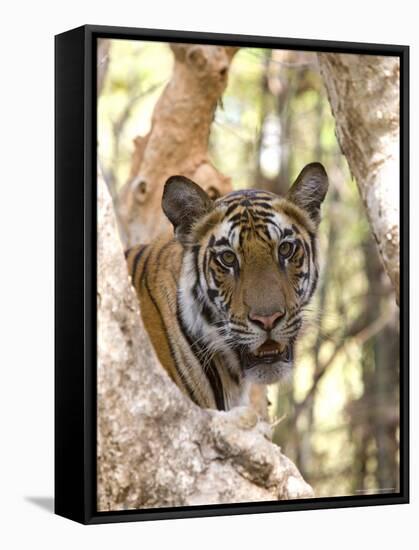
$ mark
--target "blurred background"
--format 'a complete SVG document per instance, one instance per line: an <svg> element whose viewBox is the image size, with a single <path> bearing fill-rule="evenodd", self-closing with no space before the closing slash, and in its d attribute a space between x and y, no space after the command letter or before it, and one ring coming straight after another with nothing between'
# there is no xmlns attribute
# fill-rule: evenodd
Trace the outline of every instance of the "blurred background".
<svg viewBox="0 0 419 550"><path fill-rule="evenodd" d="M330 179L330 190L322 210L323 218L320 228L322 275L298 351L292 384L268 388L270 417L275 424L274 440L295 463L318 496L358 495L397 492L399 488L399 325L398 310L390 282L382 267L359 194L336 139L333 119L314 53L280 50L241 48L234 57L229 70L228 85L216 110L209 141L209 157L218 170L231 178L234 189L256 187L283 194L306 163L318 161L325 165ZM107 46L110 52L98 102L98 162L114 199L128 180L136 135L145 136L150 129L153 110L171 76L173 65L173 53L167 44L113 39Z"/></svg>

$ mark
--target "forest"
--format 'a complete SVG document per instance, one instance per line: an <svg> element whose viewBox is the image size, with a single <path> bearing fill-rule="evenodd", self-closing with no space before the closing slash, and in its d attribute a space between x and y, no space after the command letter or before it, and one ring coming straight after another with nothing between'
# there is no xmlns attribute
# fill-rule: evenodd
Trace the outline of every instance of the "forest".
<svg viewBox="0 0 419 550"><path fill-rule="evenodd" d="M169 227L160 208L161 188L168 176L181 172L201 184L213 198L243 187L265 189L283 196L305 164L320 161L328 170L330 189L322 209L320 229L321 278L299 344L292 383L268 386L268 421L272 428L272 440L295 465L317 497L390 493L399 491L399 385L400 331L398 299L398 188L398 156L393 154L395 168L384 163L398 143L398 59L372 59L367 56L323 54L295 50L201 46L125 40L101 40L98 47L98 168L112 199L122 248L149 241ZM351 79L347 98L339 74L342 67ZM98 439L104 454L111 427L105 428ZM184 501L164 497L161 504L180 504ZM110 413L108 407L99 400L99 415ZM100 473L105 480L112 468L104 466ZM108 373L98 380L112 386ZM113 489L103 488L108 503ZM200 115L185 117L186 108ZM380 97L384 105L377 108L376 97ZM125 482L125 495L133 479Z"/></svg>

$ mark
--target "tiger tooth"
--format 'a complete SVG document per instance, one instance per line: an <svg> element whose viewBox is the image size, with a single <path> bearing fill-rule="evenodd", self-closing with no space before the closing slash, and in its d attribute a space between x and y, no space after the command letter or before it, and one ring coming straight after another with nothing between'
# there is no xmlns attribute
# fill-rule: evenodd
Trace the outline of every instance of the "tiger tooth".
<svg viewBox="0 0 419 550"><path fill-rule="evenodd" d="M264 357L268 356L277 355L279 354L279 350L271 350L273 351L269 351L255 352L254 355L258 357Z"/></svg>

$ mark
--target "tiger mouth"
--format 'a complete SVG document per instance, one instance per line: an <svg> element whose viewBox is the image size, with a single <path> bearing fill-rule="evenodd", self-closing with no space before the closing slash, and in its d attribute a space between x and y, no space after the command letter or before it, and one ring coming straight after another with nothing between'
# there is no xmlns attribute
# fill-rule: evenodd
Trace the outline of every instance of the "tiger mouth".
<svg viewBox="0 0 419 550"><path fill-rule="evenodd" d="M253 352L248 351L242 353L243 365L245 369L251 368L256 365L267 364L272 364L280 361L288 363L292 362L293 352L291 345L280 343L270 339L268 339L258 348Z"/></svg>

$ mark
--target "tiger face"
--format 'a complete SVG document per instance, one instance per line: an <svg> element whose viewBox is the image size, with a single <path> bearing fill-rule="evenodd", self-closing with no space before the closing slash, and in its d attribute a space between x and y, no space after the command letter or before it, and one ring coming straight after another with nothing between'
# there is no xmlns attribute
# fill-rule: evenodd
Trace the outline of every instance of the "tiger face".
<svg viewBox="0 0 419 550"><path fill-rule="evenodd" d="M238 372L243 379L268 385L283 378L292 370L295 343L302 325L304 309L312 298L318 279L317 230L320 219L320 207L326 195L328 184L326 172L321 164L314 163L305 167L285 197L280 197L270 192L254 190L241 190L212 201L200 187L184 177L174 175L166 184L163 196L163 210L174 225L176 237L184 247L183 264L178 288L179 302L179 314L192 337L205 343L206 349L224 355L226 368Z"/></svg>

